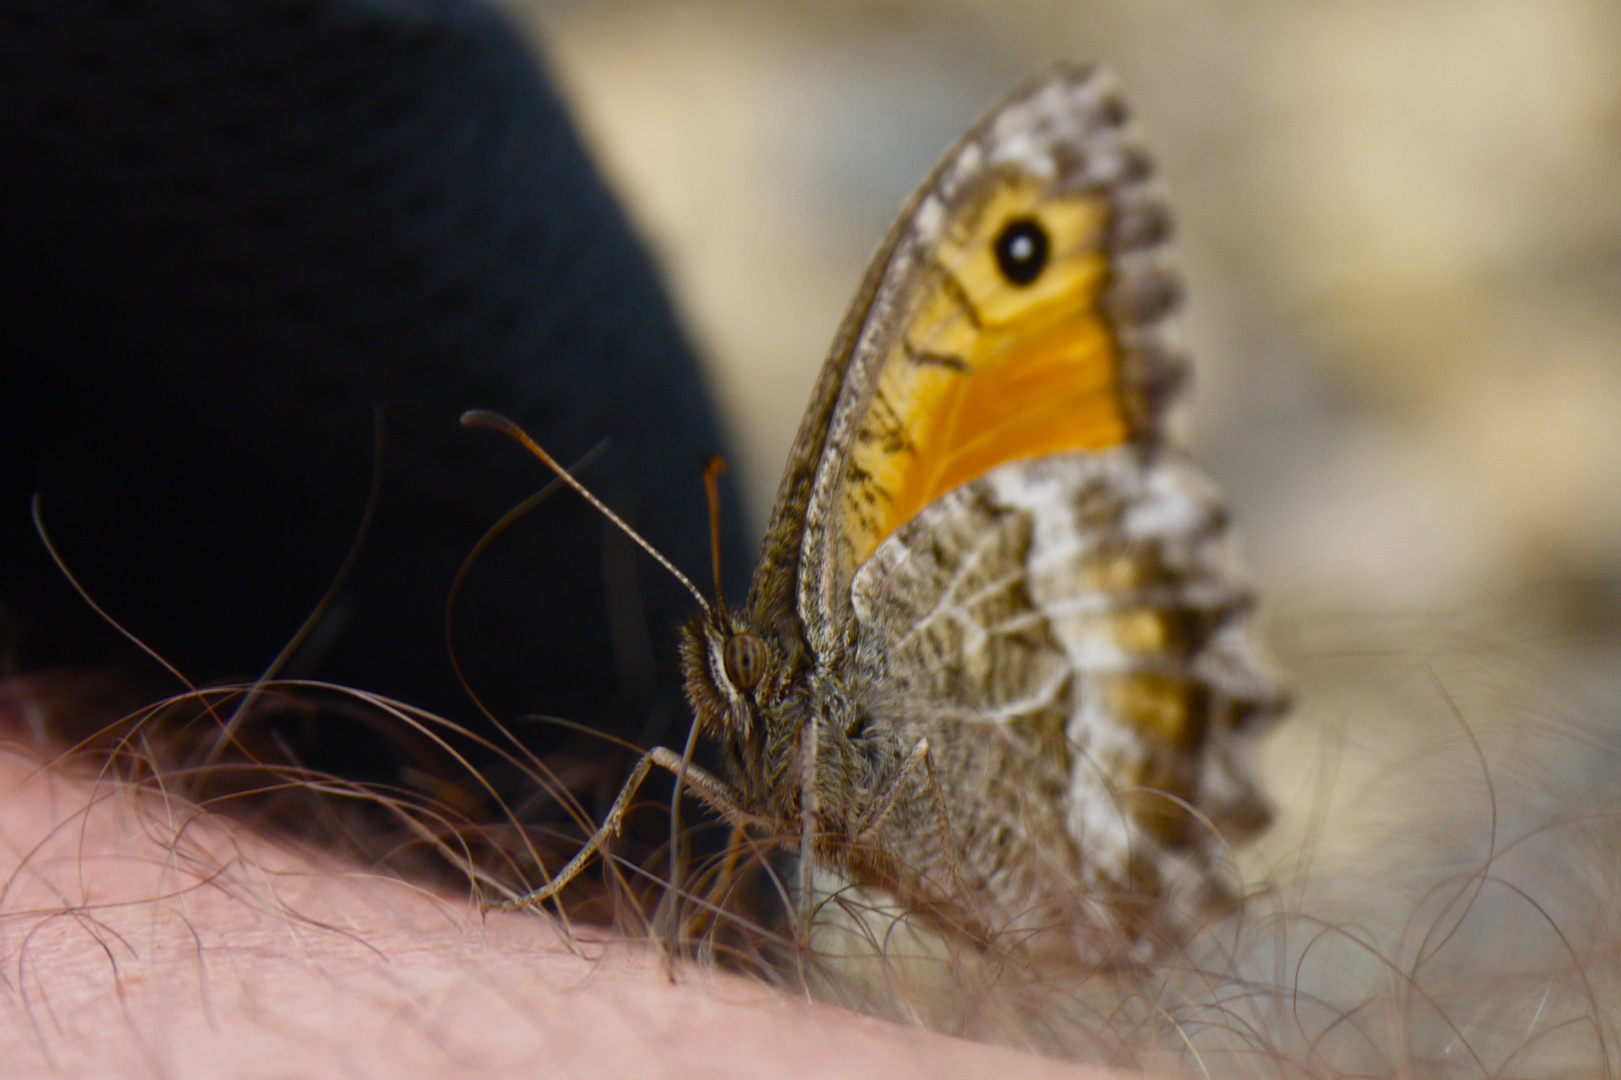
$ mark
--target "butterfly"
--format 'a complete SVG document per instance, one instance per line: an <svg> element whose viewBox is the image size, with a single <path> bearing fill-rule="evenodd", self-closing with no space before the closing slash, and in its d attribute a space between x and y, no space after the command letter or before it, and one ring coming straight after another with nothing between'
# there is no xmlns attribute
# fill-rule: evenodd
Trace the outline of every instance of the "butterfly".
<svg viewBox="0 0 1621 1080"><path fill-rule="evenodd" d="M871 263L820 376L791 452L746 602L708 605L682 630L681 656L694 733L717 742L723 776L661 746L641 759L597 835L544 887L502 907L551 899L617 829L633 789L657 765L733 825L798 844L800 910L809 918L819 870L884 893L943 928L1029 956L1100 962L1179 940L1192 920L1232 897L1224 849L1265 827L1270 813L1251 776L1252 744L1285 702L1248 639L1252 594L1234 572L1224 505L1166 429L1188 372L1170 322L1179 286L1164 257L1170 226L1112 77L1100 69L1062 65L1015 92L961 137L909 202Z"/></svg>

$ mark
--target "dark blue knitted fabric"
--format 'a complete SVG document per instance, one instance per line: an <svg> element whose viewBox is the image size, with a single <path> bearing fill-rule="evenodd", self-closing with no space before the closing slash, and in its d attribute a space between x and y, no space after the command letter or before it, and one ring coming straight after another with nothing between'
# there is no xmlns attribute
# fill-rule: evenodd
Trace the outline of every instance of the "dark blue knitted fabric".
<svg viewBox="0 0 1621 1080"><path fill-rule="evenodd" d="M699 582L709 578L701 464L722 447L699 374L650 266L520 39L498 16L468 0L0 0L0 449L0 594L9 615L8 648L27 666L118 657L83 621L31 538L26 498L35 490L67 559L108 610L197 680L253 677L279 649L336 572L367 498L376 404L387 417L382 505L359 565L301 673L381 691L465 719L473 714L453 681L443 644L443 606L457 565L487 524L546 479L539 465L506 439L457 426L464 408L505 410L566 461L609 438L611 448L582 477L644 527L647 536ZM679 738L672 628L693 603L645 558L618 585L618 649L606 614L603 523L571 494L546 503L481 563L458 614L460 654L499 715L538 710L610 726L631 737ZM735 511L727 499L727 565L744 569Z"/></svg>

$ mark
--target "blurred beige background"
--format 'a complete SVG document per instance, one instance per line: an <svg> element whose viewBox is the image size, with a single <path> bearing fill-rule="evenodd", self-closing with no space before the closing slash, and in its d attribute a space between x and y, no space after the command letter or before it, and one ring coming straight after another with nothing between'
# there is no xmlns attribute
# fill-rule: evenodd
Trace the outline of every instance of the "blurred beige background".
<svg viewBox="0 0 1621 1080"><path fill-rule="evenodd" d="M1403 1052L1452 1059L1464 1031L1477 1049L1499 1036L1505 1056L1593 1008L1591 949L1613 949L1621 807L1621 8L1614 0L837 0L825 3L593 0L506 0L538 39L598 156L660 258L731 425L755 529L760 527L817 368L866 260L904 197L951 140L1005 90L1058 57L1104 62L1120 76L1173 197L1189 299L1184 324L1198 368L1190 429L1197 454L1230 496L1264 600L1269 641L1300 693L1297 714L1264 747L1268 784L1286 809L1281 827L1250 859L1250 879L1282 881L1281 907L1369 934L1375 951L1294 968L1293 979L1345 1008L1385 992L1392 969L1443 978L1424 992L1445 1023L1404 1014L1405 1050L1365 1071L1384 1072ZM1411 938L1443 923L1448 874L1472 875L1488 861L1520 890L1484 891L1438 955L1416 952ZM1281 938L1254 947L1254 971L1299 948ZM1540 968L1523 995L1499 990L1499 974ZM1536 1041L1543 1048L1595 1068L1586 1046Z"/></svg>
<svg viewBox="0 0 1621 1080"><path fill-rule="evenodd" d="M1191 433L1199 456L1230 496L1268 609L1273 646L1304 690L1302 715L1377 726L1377 743L1456 726L1448 693L1471 724L1577 721L1609 750L1616 748L1621 634L1621 5L1611 0L1040 0L847 0L829 3L506 0L539 41L601 162L654 247L730 422L755 528L760 527L813 377L866 260L901 201L949 142L1005 90L1059 56L1104 62L1120 75L1174 200L1189 298L1184 321L1197 366Z"/></svg>
<svg viewBox="0 0 1621 1080"><path fill-rule="evenodd" d="M816 369L868 256L901 201L953 137L1010 86L1059 56L1101 61L1120 74L1173 196L1190 299L1185 322L1199 367L1192 426L1201 456L1239 505L1253 565L1269 581L1326 576L1365 606L1460 606L1509 589L1558 589L1576 619L1610 618L1621 581L1621 7L1610 0L1164 0L745 3L507 0L537 34L601 161L658 253L688 324L705 353L741 455L754 523L761 522Z"/></svg>

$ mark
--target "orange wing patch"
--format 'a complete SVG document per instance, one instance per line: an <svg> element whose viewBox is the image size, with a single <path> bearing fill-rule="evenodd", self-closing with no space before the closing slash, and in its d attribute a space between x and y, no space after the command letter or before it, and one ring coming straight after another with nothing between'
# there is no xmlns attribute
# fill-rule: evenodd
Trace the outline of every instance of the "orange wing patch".
<svg viewBox="0 0 1621 1080"><path fill-rule="evenodd" d="M935 498L1005 462L1074 449L1101 450L1129 440L1132 428L1120 392L1118 348L1097 304L1110 274L1104 243L1109 203L1098 194L1052 195L1048 184L1017 174L986 186L988 194L947 223L930 265L921 271L918 303L884 363L852 449L845 525L856 567L888 536Z"/></svg>

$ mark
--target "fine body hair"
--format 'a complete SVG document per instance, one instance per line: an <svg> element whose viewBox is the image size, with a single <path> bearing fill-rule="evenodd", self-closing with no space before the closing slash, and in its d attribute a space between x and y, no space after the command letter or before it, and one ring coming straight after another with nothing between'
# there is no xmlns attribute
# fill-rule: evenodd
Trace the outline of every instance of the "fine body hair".
<svg viewBox="0 0 1621 1080"><path fill-rule="evenodd" d="M1617 1066L1615 1016L1621 1014L1617 738L1593 703L1581 701L1524 642L1487 641L1463 622L1341 618L1291 636L1299 708L1267 745L1262 764L1280 819L1259 845L1231 854L1245 900L1170 949L1110 969L1036 968L994 942L967 942L876 894L831 879L811 934L794 928L783 860L793 838L733 835L688 804L672 859L667 795L649 789L629 817L623 840L536 918L576 950L606 939L646 944L678 980L721 969L903 1023L1092 1063L1215 1076L1612 1076ZM524 894L559 866L594 829L632 753L582 731L567 751L537 758L517 738L499 747L431 714L355 690L305 681L197 689L132 709L127 688L93 674L68 672L7 682L3 703L8 734L58 772L99 783L193 881L250 878L272 846L192 844L200 820L225 817L294 846L334 873L366 872L478 906ZM400 765L388 779L339 778L300 764L298 725L346 723L395 745ZM21 960L29 911L0 910L10 968ZM8 876L14 899L31 866L24 851Z"/></svg>

